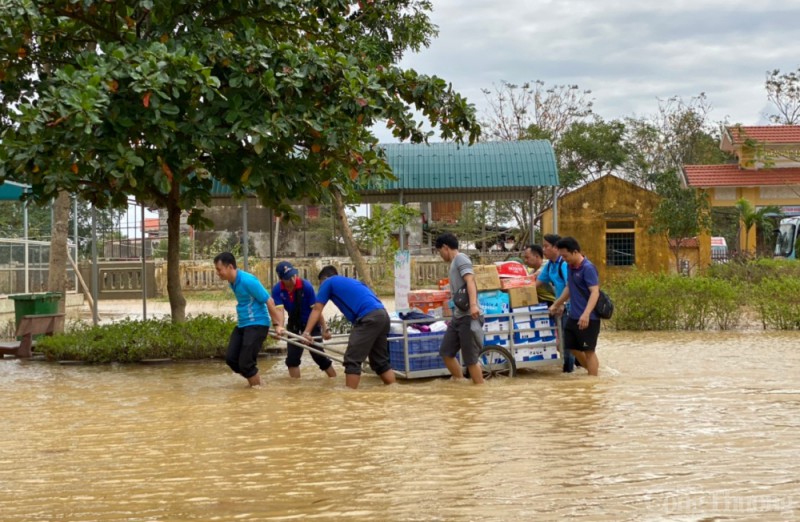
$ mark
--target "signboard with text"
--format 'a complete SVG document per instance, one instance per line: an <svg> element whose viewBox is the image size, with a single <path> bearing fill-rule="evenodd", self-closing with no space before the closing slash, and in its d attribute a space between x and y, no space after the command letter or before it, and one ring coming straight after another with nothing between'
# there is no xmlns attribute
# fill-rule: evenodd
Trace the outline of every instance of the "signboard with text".
<svg viewBox="0 0 800 522"><path fill-rule="evenodd" d="M406 250L401 250L396 253L394 263L395 285L395 311L405 310L409 308L408 295L410 291L411 279L411 268L410 251Z"/></svg>

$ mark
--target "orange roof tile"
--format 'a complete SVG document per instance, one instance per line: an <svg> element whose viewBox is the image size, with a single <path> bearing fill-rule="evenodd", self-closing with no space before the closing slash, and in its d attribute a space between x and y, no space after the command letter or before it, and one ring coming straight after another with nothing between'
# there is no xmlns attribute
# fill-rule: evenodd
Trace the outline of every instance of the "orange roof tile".
<svg viewBox="0 0 800 522"><path fill-rule="evenodd" d="M787 144L800 143L800 125L774 125L770 126L728 126L726 130L734 145L741 145L745 140L750 139L761 142L773 144Z"/></svg>
<svg viewBox="0 0 800 522"><path fill-rule="evenodd" d="M683 238L681 241L681 248L699 248L699 243L697 238ZM670 247L675 247L677 242L675 239L669 239L669 243Z"/></svg>
<svg viewBox="0 0 800 522"><path fill-rule="evenodd" d="M800 184L800 168L778 168L754 170L747 170L739 168L737 164L727 164L723 165L687 165L683 167L688 186L701 188L708 187L751 187L773 185L795 185Z"/></svg>

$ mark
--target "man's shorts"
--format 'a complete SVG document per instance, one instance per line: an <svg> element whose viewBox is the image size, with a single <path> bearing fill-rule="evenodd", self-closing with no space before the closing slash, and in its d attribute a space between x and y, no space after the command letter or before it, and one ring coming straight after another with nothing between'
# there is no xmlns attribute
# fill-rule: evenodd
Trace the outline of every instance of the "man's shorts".
<svg viewBox="0 0 800 522"><path fill-rule="evenodd" d="M564 328L564 349L587 352L595 352L597 341L600 330L600 319L590 320L587 328L582 330L578 328L578 319L567 318Z"/></svg>
<svg viewBox="0 0 800 522"><path fill-rule="evenodd" d="M482 316L477 319L473 320L470 315L454 318L450 322L441 343L439 352L442 357L455 357L460 349L462 358L462 364L467 366L478 363L478 356L479 352L482 347L482 332L478 334L472 330L472 321L479 323L475 327L482 328L483 320Z"/></svg>
<svg viewBox="0 0 800 522"><path fill-rule="evenodd" d="M381 308L369 313L355 322L351 331L343 360L345 374L361 375L361 363L368 358L370 367L376 374L380 375L391 369L388 348L388 336L390 329L390 319L385 309Z"/></svg>

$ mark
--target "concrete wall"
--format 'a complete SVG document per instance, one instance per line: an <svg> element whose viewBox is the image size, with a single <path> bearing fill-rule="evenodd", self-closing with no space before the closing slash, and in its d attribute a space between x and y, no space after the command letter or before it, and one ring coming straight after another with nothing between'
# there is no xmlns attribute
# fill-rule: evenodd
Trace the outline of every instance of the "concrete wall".
<svg viewBox="0 0 800 522"><path fill-rule="evenodd" d="M606 266L606 235L608 222L633 221L635 259L634 264L637 269L648 272L664 272L670 270L670 253L666 240L661 235L652 235L647 231L652 224L652 213L660 199L658 195L614 176L607 175L560 198L558 202L558 235L575 237L581 245L582 252L597 266L601 282L632 270L632 266ZM544 234L553 232L552 209L544 213L542 220Z"/></svg>

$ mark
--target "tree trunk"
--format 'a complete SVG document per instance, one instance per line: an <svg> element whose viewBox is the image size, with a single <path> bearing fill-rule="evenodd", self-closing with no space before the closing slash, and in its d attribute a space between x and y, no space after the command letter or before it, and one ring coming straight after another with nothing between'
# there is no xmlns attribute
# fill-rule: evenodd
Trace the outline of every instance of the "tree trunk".
<svg viewBox="0 0 800 522"><path fill-rule="evenodd" d="M368 267L358 248L347 220L344 203L341 195L337 190L332 191L335 212L342 229L342 235L344 239L346 247L351 259L355 265L356 269L362 280L367 286L372 287L373 285Z"/></svg>
<svg viewBox="0 0 800 522"><path fill-rule="evenodd" d="M172 323L185 322L185 312L186 302L182 292L180 277L180 241L181 237L180 228L181 210L178 201L180 187L179 183L173 183L167 206L168 216L167 220L168 228L167 277L167 290L170 304Z"/></svg>
<svg viewBox="0 0 800 522"><path fill-rule="evenodd" d="M681 263L680 252L682 240L675 239L675 247L669 246L673 251L676 263L676 272L679 276L681 273ZM669 238L668 241L669 244Z"/></svg>
<svg viewBox="0 0 800 522"><path fill-rule="evenodd" d="M59 313L65 313L67 275L66 270L68 259L67 243L68 237L70 206L70 197L69 193L62 191L58 195L53 204L53 218L48 273L48 291L61 293L58 309Z"/></svg>

